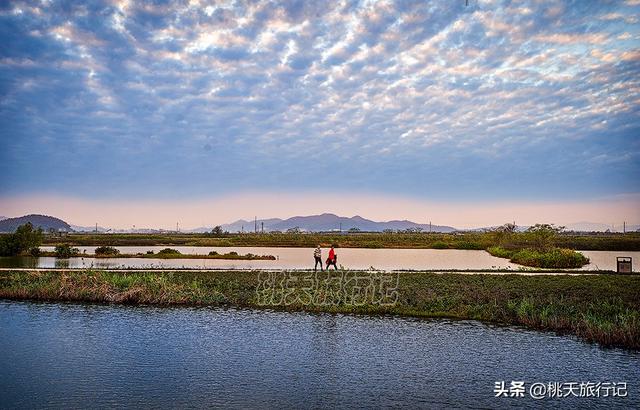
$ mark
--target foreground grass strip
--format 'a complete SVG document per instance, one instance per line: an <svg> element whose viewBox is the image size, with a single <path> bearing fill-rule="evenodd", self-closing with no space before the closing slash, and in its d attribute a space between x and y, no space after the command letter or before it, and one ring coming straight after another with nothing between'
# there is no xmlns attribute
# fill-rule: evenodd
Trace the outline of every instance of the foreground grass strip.
<svg viewBox="0 0 640 410"><path fill-rule="evenodd" d="M479 320L505 324L523 325L531 328L575 335L583 340L603 345L640 349L640 275L539 276L446 274L417 272L404 272L399 274L397 303L393 306L336 304L327 306L294 304L270 307L275 309L377 314L393 314L424 317L441 317ZM260 285L260 273L252 271L180 272L110 272L89 270L57 272L49 271L0 271L0 297L14 299L172 305L227 305L243 307L261 307L256 290ZM298 272L285 275L310 275Z"/></svg>

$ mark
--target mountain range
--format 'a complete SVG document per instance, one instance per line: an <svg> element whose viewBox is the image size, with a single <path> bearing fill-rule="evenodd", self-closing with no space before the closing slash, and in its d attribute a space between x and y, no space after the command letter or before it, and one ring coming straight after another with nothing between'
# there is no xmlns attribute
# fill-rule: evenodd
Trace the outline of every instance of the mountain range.
<svg viewBox="0 0 640 410"><path fill-rule="evenodd" d="M229 224L222 225L221 229L231 232L253 232L257 226L257 231L262 231L263 227L265 232L279 231L284 232L288 230L297 228L303 231L317 232L338 231L347 231L351 229L355 229L368 232L380 232L388 229L393 230L419 229L427 232L431 229L432 232L452 232L456 230L455 228L448 226L421 224L406 220L396 220L384 222L378 222L363 218L359 216L350 217L342 217L329 213L325 213L320 215L302 216L298 216L286 219L273 218L271 219L262 219L255 221L239 220Z"/></svg>
<svg viewBox="0 0 640 410"><path fill-rule="evenodd" d="M458 230L450 226L421 224L406 220L395 220L384 222L378 222L357 216L351 217L342 217L329 213L325 213L320 215L298 216L286 219L275 218L254 220L238 220L232 223L221 225L222 229L231 233L240 232L253 232L257 227L257 231L272 232L276 231L285 232L290 229L297 228L301 231L316 232L348 231L354 229L366 232L381 232L385 230L397 231L410 229L425 232L452 232ZM44 215L31 214L20 217L12 218L0 216L0 232L14 232L18 226L30 222L36 227L40 227L45 231L53 230L58 231L95 232L95 226L91 227L72 225L58 218ZM565 226L567 231L584 232L603 232L608 230L612 232L622 232L622 224L613 225L587 222L579 222ZM98 226L98 232L105 233L155 233L172 232L171 230L147 228L121 229L110 229ZM214 227L202 227L181 232L194 233L210 232ZM626 225L626 232L640 231L640 225ZM484 231L491 228L477 228L468 231ZM527 226L518 226L518 231L526 230Z"/></svg>

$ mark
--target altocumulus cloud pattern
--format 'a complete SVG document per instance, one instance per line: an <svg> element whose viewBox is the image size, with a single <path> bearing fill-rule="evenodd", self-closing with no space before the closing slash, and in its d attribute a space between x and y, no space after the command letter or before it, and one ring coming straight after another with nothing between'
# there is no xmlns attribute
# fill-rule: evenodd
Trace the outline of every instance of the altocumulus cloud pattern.
<svg viewBox="0 0 640 410"><path fill-rule="evenodd" d="M257 188L350 190L357 189L435 197L479 196L595 196L639 191L640 1L491 1L485 0L435 1L239 1L217 2L51 1L3 2L0 11L1 46L0 51L0 192L6 195L43 190L93 192L97 182L103 195L189 195Z"/></svg>

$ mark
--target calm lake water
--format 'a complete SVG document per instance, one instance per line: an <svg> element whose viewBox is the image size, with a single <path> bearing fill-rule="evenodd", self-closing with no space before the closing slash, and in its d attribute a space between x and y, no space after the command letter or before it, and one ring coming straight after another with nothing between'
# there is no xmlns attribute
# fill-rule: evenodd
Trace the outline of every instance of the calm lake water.
<svg viewBox="0 0 640 410"><path fill-rule="evenodd" d="M0 267L26 267L49 268L55 267L74 268L92 267L107 268L121 268L125 267L142 268L203 268L248 269L304 269L313 267L313 249L303 248L239 247L197 247L175 246L182 254L206 254L214 249L219 253L227 253L233 251L243 254L273 255L277 257L276 261L266 260L242 261L243 260L181 259L112 258L108 259L82 258L58 259L51 257L32 258L28 257L8 258L0 258ZM338 250L338 264L350 269L367 269L371 267L384 270L405 269L494 269L498 268L519 270L520 266L502 258L496 258L484 251L468 250L400 249L377 249L343 248ZM635 262L634 271L640 271L640 252L623 252L581 251L592 260L590 264L582 268L589 270L597 269L616 270L616 256L631 256ZM148 246L144 247L117 247L121 252L130 254L145 253L150 250L157 252L167 246ZM93 253L96 247L79 247L80 252ZM328 253L328 249L323 249L323 259ZM43 250L53 250L53 247L42 247Z"/></svg>
<svg viewBox="0 0 640 410"><path fill-rule="evenodd" d="M0 301L0 408L95 408L118 407L155 408L313 408L446 407L503 408L553 407L576 408L639 408L640 354L617 349L604 349L570 338L512 327L489 326L473 321L422 320L393 317L376 317L207 308L165 308ZM541 402L530 399L528 389L524 398L494 398L495 381L526 381L525 386L538 382L627 382L627 397L545 399Z"/></svg>

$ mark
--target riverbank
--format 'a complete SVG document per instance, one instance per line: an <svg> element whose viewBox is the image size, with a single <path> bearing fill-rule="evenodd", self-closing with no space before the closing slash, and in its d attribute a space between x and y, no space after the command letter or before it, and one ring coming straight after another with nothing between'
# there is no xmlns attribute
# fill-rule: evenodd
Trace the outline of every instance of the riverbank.
<svg viewBox="0 0 640 410"><path fill-rule="evenodd" d="M497 245L495 235L491 233L466 232L462 233L274 233L254 234L178 234L174 233L160 234L102 234L76 233L61 235L44 235L43 245L52 246L66 244L77 246L195 246L220 247L297 247L314 248L318 245L325 247L332 245L342 248L429 249L448 249L483 250ZM550 245L560 248L587 250L618 251L640 251L640 233L614 234L579 234L561 233L556 236ZM513 234L509 240L509 244L503 243L499 245L513 248L525 248L529 246L526 236L521 234Z"/></svg>
<svg viewBox="0 0 640 410"><path fill-rule="evenodd" d="M604 346L617 346L640 350L640 276L630 275L542 276L444 274L439 273L407 272L397 274L398 281L393 294L397 296L393 304L349 304L343 298L337 303L310 304L295 300L289 302L264 304L264 273L252 271L181 272L45 271L12 271L0 271L0 298L133 304L230 306L342 313L391 314L435 318L473 319L503 324L522 325L530 328L574 335L586 341L599 343ZM273 283L299 283L309 278L310 273L296 272L280 272L283 277L274 277ZM327 283L357 272L335 272L322 283Z"/></svg>
<svg viewBox="0 0 640 410"><path fill-rule="evenodd" d="M115 259L113 258L133 258L156 259L210 259L233 260L276 260L275 256L271 255L239 254L235 252L231 252L223 254L213 252L208 254L193 254L171 253L162 253L148 253L126 254L116 253L118 254L96 254L80 253L61 259L78 258ZM38 253L38 257L58 257L57 253L49 251L42 251Z"/></svg>

